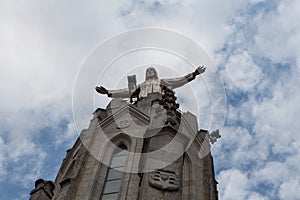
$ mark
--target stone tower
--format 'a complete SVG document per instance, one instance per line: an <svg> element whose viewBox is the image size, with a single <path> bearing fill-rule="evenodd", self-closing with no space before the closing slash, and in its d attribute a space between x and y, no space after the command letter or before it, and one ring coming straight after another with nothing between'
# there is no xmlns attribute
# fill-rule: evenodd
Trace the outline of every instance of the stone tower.
<svg viewBox="0 0 300 200"><path fill-rule="evenodd" d="M218 199L217 184L214 174L213 158L209 152L210 142L213 142L213 138L207 131L199 129L196 116L189 112L180 112L174 91L165 88L161 93L156 92L148 94L148 96L131 103L122 99L114 98L105 109L100 108L96 110L88 128L83 131L71 149L67 150L66 156L63 161L54 183L39 179L36 183L36 187L31 193L31 200L70 200L74 199L81 200L106 200L110 199L131 200L150 200L154 199L179 200L213 200Z"/></svg>

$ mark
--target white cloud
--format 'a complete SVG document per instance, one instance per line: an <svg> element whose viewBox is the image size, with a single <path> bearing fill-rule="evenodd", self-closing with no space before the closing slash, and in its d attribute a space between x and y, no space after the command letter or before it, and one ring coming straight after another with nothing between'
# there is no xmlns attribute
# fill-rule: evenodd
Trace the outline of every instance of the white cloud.
<svg viewBox="0 0 300 200"><path fill-rule="evenodd" d="M266 198L261 195L257 193L253 192L254 193L251 193L247 199L248 200L265 200L268 198Z"/></svg>
<svg viewBox="0 0 300 200"><path fill-rule="evenodd" d="M300 36L300 25L298 22L300 19L299 10L300 6L300 2L296 0L287 0L285 1L280 1L277 9L266 14L261 16L261 19L257 23L257 28L258 32L255 36L255 43L253 51L260 55L266 56L275 62L288 62L289 59L299 57L300 48L299 50Z"/></svg>
<svg viewBox="0 0 300 200"><path fill-rule="evenodd" d="M259 83L263 76L263 75L260 69L253 61L252 57L245 51L244 52L237 54L232 55L229 59L225 66L223 73L225 77L230 84L229 85L230 89L235 89L235 88L248 91L252 89Z"/></svg>
<svg viewBox="0 0 300 200"><path fill-rule="evenodd" d="M192 0L181 1L134 1L126 7L123 8L124 17L124 21L129 28L135 27L148 26L162 27L176 30L185 34L192 38L205 47L205 49L213 55L213 52L223 46L227 37L232 31L227 24L228 20L233 17L242 9L247 5L246 0L237 0L223 1L213 0L209 1L201 0L196 1Z"/></svg>
<svg viewBox="0 0 300 200"><path fill-rule="evenodd" d="M246 175L240 171L236 169L232 169L224 171L223 171L219 174L218 178L219 182L218 189L219 189L220 197L225 200L246 199L246 198L248 194L248 188L246 188L250 185L248 183L248 179Z"/></svg>
<svg viewBox="0 0 300 200"><path fill-rule="evenodd" d="M299 73L292 73L289 80L280 81L269 88L271 92L271 97L264 97L262 100L256 101L253 96L237 106L229 106L228 115L228 119L233 125L229 127L224 127L222 134L222 138L213 149L217 165L225 164L225 168L230 167L234 167L238 169L245 170L244 166L248 166L247 173L252 173L249 176L249 191L256 191L255 186L261 183L273 186L268 189L268 198L275 198L277 194L276 190L281 188L282 192L281 197L286 194L285 185L291 185L292 188L297 188L298 184L297 181L290 181L299 179L298 175L300 170L298 163L300 158L299 156L300 150L299 135L296 131L300 129L299 124L295 120L299 114L299 94L292 85L298 85L298 79ZM241 123L246 127L242 128L234 123ZM291 196L296 195L292 190Z"/></svg>
<svg viewBox="0 0 300 200"><path fill-rule="evenodd" d="M294 152L294 148L290 145L294 142L299 140L299 135L295 133L299 130L300 126L295 120L300 112L299 108L298 103L300 99L300 94L294 91L298 89L290 86L294 84L298 84L298 81L296 81L298 74L293 74L290 80L283 83L279 83L275 85L272 91L273 96L272 99L265 99L262 103L253 105L253 115L256 120L254 127L254 131L256 132L258 136L260 141L264 141L268 143L273 145L272 150L276 153L282 153L286 152L289 153Z"/></svg>
<svg viewBox="0 0 300 200"><path fill-rule="evenodd" d="M232 90L228 91L231 95L241 97L236 89L241 89L245 95L236 102L229 102L227 120L231 126L223 128L222 138L213 149L216 164L226 166L220 166L219 178L231 168L239 169L248 176L248 186L246 190L247 195L246 199L297 199L298 195L295 188L299 188L299 164L300 147L298 131L300 127L296 120L300 112L299 102L300 97L297 85L299 85L299 47L297 46L300 33L299 24L294 23L299 17L298 10L300 2L292 1L280 1L277 9L276 4L272 5L265 10L261 7L256 16L252 16L251 13L242 14L238 26L234 24L238 37L229 38L228 43L233 44L224 55L218 55L218 62L221 66L225 62L223 73L227 87ZM234 61L246 67L248 62L258 71L248 74L244 70L236 71L228 66ZM218 188L224 190L220 194L221 199L227 197L223 186ZM240 52L242 48L244 53L237 53L239 59L235 58L236 53L232 56L232 52ZM275 10L269 8L274 5ZM254 60L261 57L262 60ZM262 188L258 188L262 184Z"/></svg>
<svg viewBox="0 0 300 200"><path fill-rule="evenodd" d="M295 199L299 198L299 191L300 185L299 180L300 179L296 180L292 178L293 179L289 180L281 185L279 192L280 198L283 199Z"/></svg>
<svg viewBox="0 0 300 200"><path fill-rule="evenodd" d="M118 25L118 19L106 25L108 14L113 18L119 14L114 10L119 8L110 4L96 4L107 7L101 12L106 15L98 16L98 9L103 10L97 7L82 7L74 2L64 3L59 1L45 2L7 2L1 2L0 11L0 26L1 30L0 35L0 89L1 93L0 106L0 132L1 144L0 167L1 181L8 181L27 188L33 185L35 179L45 173L46 150L38 143L46 137L45 129L54 129L49 145L59 142L65 146L68 141L68 148L75 135L72 127L71 104L71 96L76 73L80 64L92 48L104 39L104 35L109 36L116 31L122 30L122 26ZM86 10L91 9L88 16L82 16L82 8ZM62 122L68 126L66 132L61 132L65 129L59 127ZM94 26L88 23L91 19L95 24L98 22L104 26ZM71 11L64 10L66 5L72 5ZM89 24L89 30L82 30L84 24ZM90 33L98 35L91 40ZM81 27L78 23L82 22Z"/></svg>
<svg viewBox="0 0 300 200"><path fill-rule="evenodd" d="M265 0L250 0L250 3L257 4L258 3L265 2Z"/></svg>
<svg viewBox="0 0 300 200"><path fill-rule="evenodd" d="M258 182L262 182L270 184L275 184L277 185L281 183L279 182L285 181L286 177L287 177L290 175L290 171L288 170L287 169L285 164L280 162L268 162L263 168L259 169L256 170L253 174L253 176L256 176L254 180L255 180Z"/></svg>

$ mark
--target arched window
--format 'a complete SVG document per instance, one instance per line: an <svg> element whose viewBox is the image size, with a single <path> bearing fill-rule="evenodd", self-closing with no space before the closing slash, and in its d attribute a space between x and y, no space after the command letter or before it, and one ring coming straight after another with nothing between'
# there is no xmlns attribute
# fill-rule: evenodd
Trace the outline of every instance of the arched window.
<svg viewBox="0 0 300 200"><path fill-rule="evenodd" d="M118 199L118 195L120 191L121 183L123 175L123 172L126 164L127 154L128 154L127 147L122 144L118 146L120 148L116 148L113 153L112 156L109 169L108 170L105 182L103 191L100 199L103 200L116 200Z"/></svg>

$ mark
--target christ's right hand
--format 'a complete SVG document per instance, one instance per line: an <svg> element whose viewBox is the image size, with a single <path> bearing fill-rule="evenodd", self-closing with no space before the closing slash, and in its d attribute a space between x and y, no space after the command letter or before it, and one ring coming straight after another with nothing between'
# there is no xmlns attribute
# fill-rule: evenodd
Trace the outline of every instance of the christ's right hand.
<svg viewBox="0 0 300 200"><path fill-rule="evenodd" d="M97 85L95 89L98 93L103 94L108 94L108 90L105 88L101 86L99 88Z"/></svg>

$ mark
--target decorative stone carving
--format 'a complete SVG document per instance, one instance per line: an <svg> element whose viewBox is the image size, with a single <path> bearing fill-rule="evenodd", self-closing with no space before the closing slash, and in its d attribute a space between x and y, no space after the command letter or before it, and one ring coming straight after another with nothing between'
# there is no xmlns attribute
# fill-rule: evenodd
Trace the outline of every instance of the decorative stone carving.
<svg viewBox="0 0 300 200"><path fill-rule="evenodd" d="M159 169L161 170L157 170L150 173L149 184L150 185L155 188L162 190L175 191L179 189L179 179L178 175L175 172L171 171L165 170Z"/></svg>
<svg viewBox="0 0 300 200"><path fill-rule="evenodd" d="M177 103L176 102L177 97L175 96L175 92L172 90L166 87L163 87L163 93L162 98L159 103L159 104L163 106L163 107L166 111L166 119L163 121L164 125L169 125L167 124L174 126L179 122L180 123L181 114L177 109L179 108L179 104Z"/></svg>
<svg viewBox="0 0 300 200"><path fill-rule="evenodd" d="M221 135L219 133L219 129L218 129L214 131L210 134L209 135L209 139L212 145L213 144L217 141L217 139L221 138Z"/></svg>
<svg viewBox="0 0 300 200"><path fill-rule="evenodd" d="M117 122L117 127L118 129L122 129L130 126L132 122L132 120L130 117L129 119L125 119L118 121Z"/></svg>

